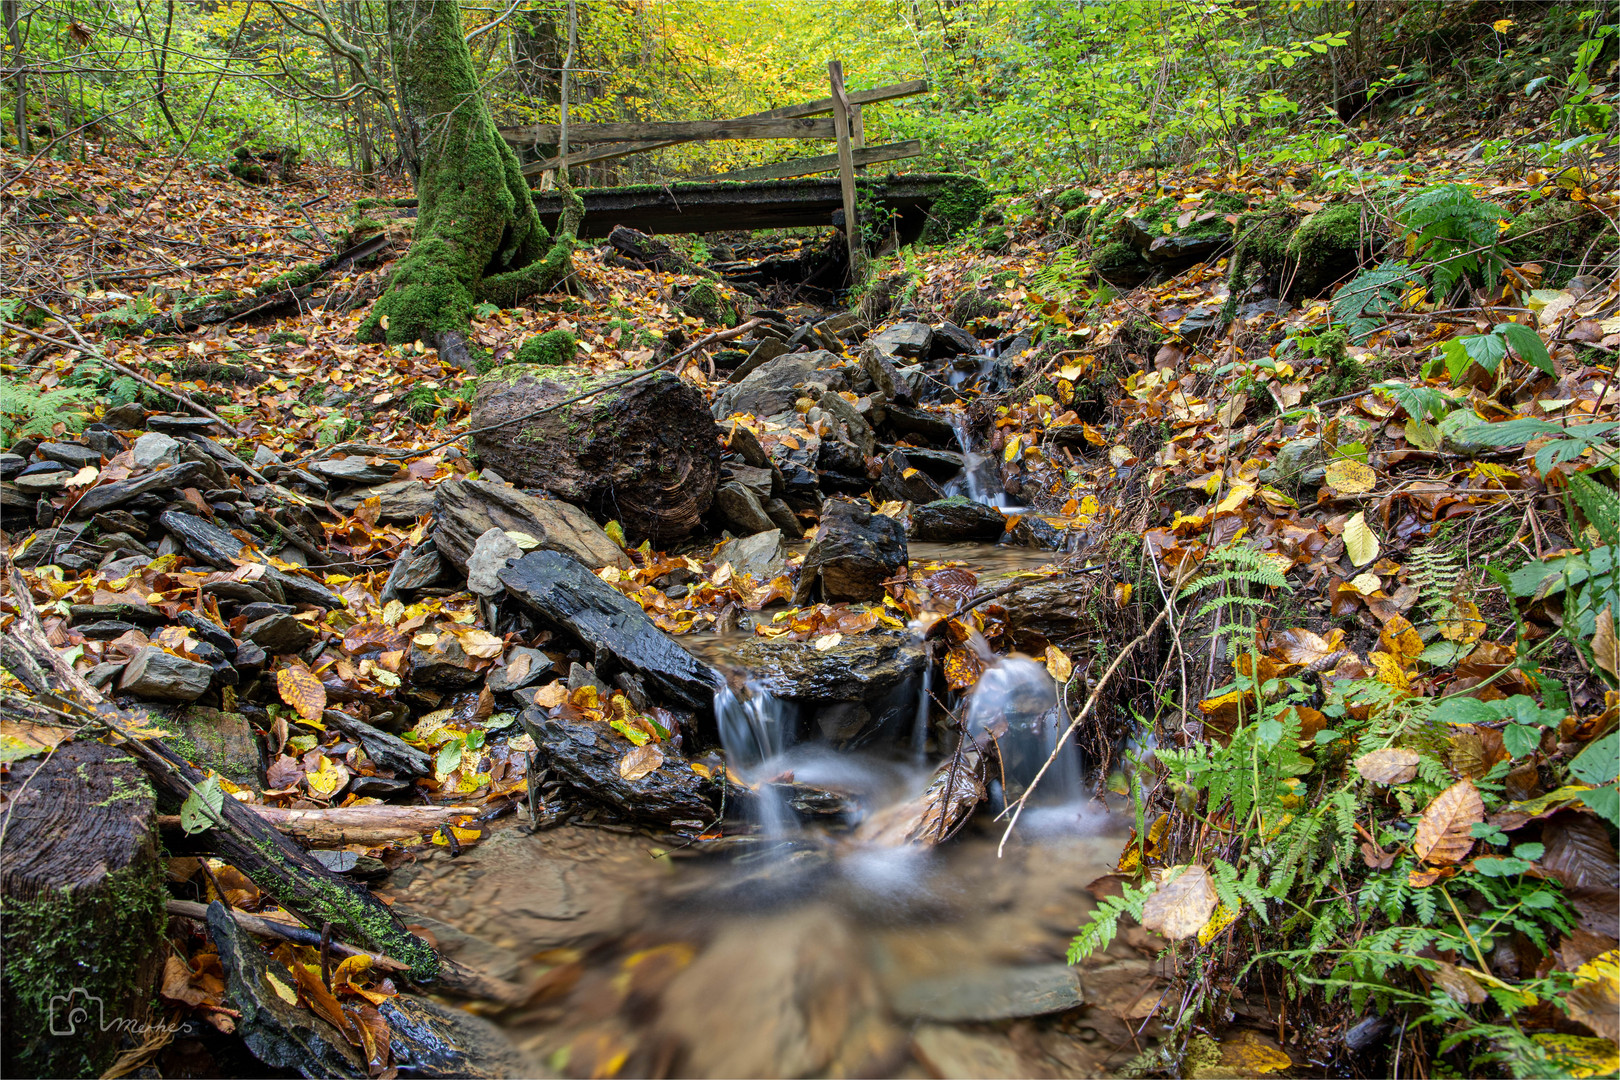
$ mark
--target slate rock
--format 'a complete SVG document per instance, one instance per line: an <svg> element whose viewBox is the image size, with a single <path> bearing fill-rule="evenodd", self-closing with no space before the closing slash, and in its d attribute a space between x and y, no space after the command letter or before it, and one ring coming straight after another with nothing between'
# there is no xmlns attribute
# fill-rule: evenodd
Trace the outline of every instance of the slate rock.
<svg viewBox="0 0 1620 1080"><path fill-rule="evenodd" d="M166 652L155 646L146 646L139 650L125 667L119 686L119 692L151 700L193 702L206 691L213 676L213 669L208 665L191 661Z"/></svg>
<svg viewBox="0 0 1620 1080"><path fill-rule="evenodd" d="M802 538L804 531L801 523L785 500L778 498L762 500L761 505L772 522L786 539L797 540Z"/></svg>
<svg viewBox="0 0 1620 1080"><path fill-rule="evenodd" d="M830 390L820 395L818 405L834 422L835 428L839 428L844 438L859 449L863 456L871 456L875 452L876 438L870 425L853 404L841 395Z"/></svg>
<svg viewBox="0 0 1620 1080"><path fill-rule="evenodd" d="M218 648L228 656L233 656L238 644L229 632L204 616L189 608L182 608L175 622L188 629L201 640Z"/></svg>
<svg viewBox="0 0 1620 1080"><path fill-rule="evenodd" d="M88 425L80 435L87 445L99 455L109 460L129 448L128 443L103 423Z"/></svg>
<svg viewBox="0 0 1620 1080"><path fill-rule="evenodd" d="M451 479L439 484L436 490L434 538L439 554L451 565L464 572L478 538L493 527L534 536L542 550L562 551L596 570L609 565L628 569L630 561L624 552L584 510L560 499L540 499L513 488L483 482Z"/></svg>
<svg viewBox="0 0 1620 1080"><path fill-rule="evenodd" d="M74 631L89 640L112 640L132 631L143 630L140 626L133 623L116 620L98 620L73 627Z"/></svg>
<svg viewBox="0 0 1620 1080"><path fill-rule="evenodd" d="M492 527L479 537L467 561L468 589L479 596L494 597L501 593L502 587L498 577L499 571L505 568L510 560L523 557L523 549L500 527Z"/></svg>
<svg viewBox="0 0 1620 1080"><path fill-rule="evenodd" d="M519 646L508 650L503 662L490 669L486 684L492 693L510 693L535 684L553 673L554 665L551 659L543 652L537 649Z"/></svg>
<svg viewBox="0 0 1620 1080"><path fill-rule="evenodd" d="M928 356L934 333L933 329L925 323L915 322L906 322L889 327L868 338L868 343L874 346L885 355L916 359Z"/></svg>
<svg viewBox="0 0 1620 1080"><path fill-rule="evenodd" d="M873 513L865 504L848 499L830 499L823 505L820 523L803 568L793 603L805 604L818 582L824 600L874 600L882 597L885 582L904 569L908 558L905 532L897 520Z"/></svg>
<svg viewBox="0 0 1620 1080"><path fill-rule="evenodd" d="M9 520L12 515L22 515L28 520L32 520L39 503L39 494L34 492L27 492L10 482L2 482L0 486L0 510Z"/></svg>
<svg viewBox="0 0 1620 1080"><path fill-rule="evenodd" d="M939 483L947 482L961 475L965 467L965 458L959 451L890 444L880 444L877 449L884 456L897 450L903 454L910 466L918 468Z"/></svg>
<svg viewBox="0 0 1620 1080"><path fill-rule="evenodd" d="M1264 485L1291 484L1297 482L1308 469L1320 460L1320 439L1313 436L1291 440L1279 448L1271 464L1260 470L1257 477Z"/></svg>
<svg viewBox="0 0 1620 1080"><path fill-rule="evenodd" d="M750 535L771 530L776 527L755 493L736 480L723 482L716 490L715 505L723 517L742 535Z"/></svg>
<svg viewBox="0 0 1620 1080"><path fill-rule="evenodd" d="M728 382L736 383L741 381L760 367L789 351L789 347L782 341L774 337L765 337L756 344L746 357L730 375Z"/></svg>
<svg viewBox="0 0 1620 1080"><path fill-rule="evenodd" d="M37 463L28 467L11 483L26 495L40 496L65 491L68 486L68 480L73 477L74 471L56 461Z"/></svg>
<svg viewBox="0 0 1620 1080"><path fill-rule="evenodd" d="M938 542L993 541L1001 538L1006 526L1006 519L1001 510L958 495L937 500L915 508L911 515L910 538L922 542Z"/></svg>
<svg viewBox="0 0 1620 1080"><path fill-rule="evenodd" d="M846 637L830 649L817 649L812 642L796 642L783 639L751 639L738 643L730 654L736 666L749 674L750 679L777 698L805 702L858 702L881 696L922 671L925 653L915 639L903 633L875 631Z"/></svg>
<svg viewBox="0 0 1620 1080"><path fill-rule="evenodd" d="M457 689L469 686L479 681L483 675L472 666L477 662L467 656L454 636L447 633L440 633L433 644L425 646L412 642L408 654L411 682L416 685L449 689Z"/></svg>
<svg viewBox="0 0 1620 1080"><path fill-rule="evenodd" d="M885 426L900 435L915 434L934 444L949 446L955 444L957 434L949 421L937 414L892 403L885 407Z"/></svg>
<svg viewBox="0 0 1620 1080"><path fill-rule="evenodd" d="M945 498L944 492L927 473L913 466L905 453L895 449L885 456L881 475L873 489L881 501L896 501L924 504Z"/></svg>
<svg viewBox="0 0 1620 1080"><path fill-rule="evenodd" d="M609 805L628 818L670 825L678 821L711 821L719 808L720 787L695 773L686 759L669 745L662 747L665 757L660 766L638 780L627 780L619 773L619 762L633 747L602 723L550 718L543 709L531 706L520 713L520 722L535 742L540 759L551 771L552 777L565 781L590 800Z"/></svg>
<svg viewBox="0 0 1620 1080"><path fill-rule="evenodd" d="M730 462L723 465L723 478L736 481L753 493L760 501L770 497L774 484L774 471L767 467L755 467L744 464Z"/></svg>
<svg viewBox="0 0 1620 1080"><path fill-rule="evenodd" d="M148 430L172 435L193 434L204 434L216 427L216 421L206 417L199 417L182 414L154 414L145 417L145 425Z"/></svg>
<svg viewBox="0 0 1620 1080"><path fill-rule="evenodd" d="M263 754L253 728L241 713L200 706L190 706L179 711L173 720L163 723L167 729L171 723L180 730L169 741L189 762L210 769L239 785L261 788L265 782Z"/></svg>
<svg viewBox="0 0 1620 1080"><path fill-rule="evenodd" d="M322 714L325 722L358 741L369 759L380 767L394 773L397 778L411 779L433 775L434 771L432 758L422 750L412 746L396 736L339 710L328 709Z"/></svg>
<svg viewBox="0 0 1620 1080"><path fill-rule="evenodd" d="M308 469L325 480L335 483L350 486L366 486L380 484L391 480L398 474L400 467L392 463L370 463L363 456L353 455L345 457L326 459L309 464Z"/></svg>
<svg viewBox="0 0 1620 1080"><path fill-rule="evenodd" d="M940 360L960 355L974 355L983 352L983 345L976 337L961 327L947 321L934 329L929 355L930 360Z"/></svg>
<svg viewBox="0 0 1620 1080"><path fill-rule="evenodd" d="M1046 1015L1076 1007L1084 1003L1077 971L1065 963L971 970L913 982L899 988L891 1003L898 1014L907 1018L948 1022L983 1022Z"/></svg>
<svg viewBox="0 0 1620 1080"><path fill-rule="evenodd" d="M89 466L100 466L102 457L101 453L88 446L66 442L62 443L43 443L35 452L51 461L57 462L70 468L76 470Z"/></svg>
<svg viewBox="0 0 1620 1080"><path fill-rule="evenodd" d="M0 480L11 481L26 468L28 463L26 459L17 453L0 453Z"/></svg>
<svg viewBox="0 0 1620 1080"><path fill-rule="evenodd" d="M251 557L243 552L249 543L194 515L172 510L160 514L160 522L182 545L189 554L203 562L224 570L234 569L237 560ZM336 593L310 578L285 572L266 565L263 577L255 584L260 592L271 590L281 594L281 600L294 603L307 603L330 610L344 609L347 602ZM168 471L176 471L191 467L189 462Z"/></svg>
<svg viewBox="0 0 1620 1080"><path fill-rule="evenodd" d="M730 563L735 574L746 574L759 586L786 572L786 557L781 529L771 529L746 537L732 540L721 546L716 556L717 561Z"/></svg>
<svg viewBox="0 0 1620 1080"><path fill-rule="evenodd" d="M402 594L435 584L446 576L444 563L433 540L429 539L406 550L395 562L379 596L379 603L386 604L391 600L400 598Z"/></svg>
<svg viewBox="0 0 1620 1080"><path fill-rule="evenodd" d="M144 427L149 414L147 409L134 402L108 408L102 418L102 423L112 430L136 430Z"/></svg>
<svg viewBox="0 0 1620 1080"><path fill-rule="evenodd" d="M151 431L137 438L132 448L133 463L140 469L152 469L162 466L170 466L180 463L180 442L169 435L158 431Z"/></svg>
<svg viewBox="0 0 1620 1080"><path fill-rule="evenodd" d="M282 655L300 653L313 642L315 635L313 628L289 614L271 614L246 625L243 631L244 637L265 649L271 655Z"/></svg>
<svg viewBox="0 0 1620 1080"><path fill-rule="evenodd" d="M843 376L837 369L842 361L826 350L806 353L785 355L765 363L741 380L728 386L717 395L713 408L715 418L722 419L739 412L764 417L791 410L800 395L799 388L814 378L832 389L842 388Z"/></svg>
<svg viewBox="0 0 1620 1080"><path fill-rule="evenodd" d="M334 497L331 501L333 508L344 514L351 514L365 501L374 497L379 500L378 521L388 523L408 523L433 513L435 497L434 489L421 480L403 480L366 487L353 488Z"/></svg>
<svg viewBox="0 0 1620 1080"><path fill-rule="evenodd" d="M161 610L144 603L121 601L105 604L74 604L69 606L69 624L73 626L105 620L118 620L138 624L145 627L157 626L167 621L167 617Z"/></svg>
<svg viewBox="0 0 1620 1080"><path fill-rule="evenodd" d="M185 462L125 480L92 488L76 501L71 513L74 518L89 518L100 512L132 502L141 496L153 493L200 486L207 475L207 470L195 462Z"/></svg>
<svg viewBox="0 0 1620 1080"><path fill-rule="evenodd" d="M509 594L523 605L592 647L599 658L609 656L644 679L655 690L686 706L706 712L712 709L714 693L720 682L717 673L653 624L640 606L603 581L576 560L556 551L532 551L499 574Z"/></svg>

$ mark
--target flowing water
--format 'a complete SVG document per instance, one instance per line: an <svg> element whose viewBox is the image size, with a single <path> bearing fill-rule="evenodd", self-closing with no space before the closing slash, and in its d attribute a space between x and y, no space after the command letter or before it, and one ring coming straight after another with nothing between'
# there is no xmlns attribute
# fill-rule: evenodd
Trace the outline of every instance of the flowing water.
<svg viewBox="0 0 1620 1080"><path fill-rule="evenodd" d="M1069 717L1044 666L1031 658L996 656L980 641L985 669L972 693L960 697L922 680L903 685L895 735L854 750L833 748L795 703L779 701L743 672L716 696L715 709L729 767L758 797L730 810L727 838L668 851L643 836L570 826L531 835L519 818L457 860L435 849L388 882L399 910L460 962L535 990L527 1004L494 1017L539 1074L587 1077L623 1075L758 1076L854 1074L924 1076L1095 1076L1117 1069L1152 1041L1139 1018L1158 993L1148 941L1126 931L1110 950L1074 970L1063 961L1067 943L1094 903L1084 886L1111 871L1125 824L1085 795L1073 746L1056 755L1003 855L996 855L1003 825L991 820L1046 764ZM802 822L788 803L786 782L839 793L865 818L919 797L950 752L928 707L935 694L974 737L995 737L1002 765L990 779L990 801L952 842L935 847L884 845L844 826ZM1004 546L916 544L910 550L915 565L961 564L992 589L997 577L1050 562L1052 554ZM724 667L743 634L682 639L691 650Z"/></svg>

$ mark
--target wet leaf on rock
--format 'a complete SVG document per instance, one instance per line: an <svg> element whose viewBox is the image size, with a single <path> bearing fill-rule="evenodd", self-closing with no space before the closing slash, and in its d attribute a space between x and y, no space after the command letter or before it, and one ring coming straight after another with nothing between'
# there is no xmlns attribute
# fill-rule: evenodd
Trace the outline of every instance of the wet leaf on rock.
<svg viewBox="0 0 1620 1080"><path fill-rule="evenodd" d="M665 760L663 752L657 743L649 742L632 750L621 759L618 766L619 773L625 780L634 781L639 780L659 768Z"/></svg>
<svg viewBox="0 0 1620 1080"><path fill-rule="evenodd" d="M327 703L326 690L320 679L302 665L284 667L276 672L276 682L279 695L285 703L293 707L300 717L308 721L319 721Z"/></svg>

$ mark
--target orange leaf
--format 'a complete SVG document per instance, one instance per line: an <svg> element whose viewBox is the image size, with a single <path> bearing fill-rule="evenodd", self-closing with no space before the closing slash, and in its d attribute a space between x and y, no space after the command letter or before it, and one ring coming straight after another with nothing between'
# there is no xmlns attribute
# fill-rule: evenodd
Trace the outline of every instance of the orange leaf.
<svg viewBox="0 0 1620 1080"><path fill-rule="evenodd" d="M1419 821L1413 843L1413 851L1419 858L1436 866L1443 866L1459 862L1473 846L1471 826L1484 820L1484 810L1481 796L1471 781L1463 779L1444 791L1431 802Z"/></svg>
<svg viewBox="0 0 1620 1080"><path fill-rule="evenodd" d="M278 691L283 701L294 708L302 719L316 721L320 720L327 701L325 688L317 677L306 668L289 666L276 671L276 680Z"/></svg>

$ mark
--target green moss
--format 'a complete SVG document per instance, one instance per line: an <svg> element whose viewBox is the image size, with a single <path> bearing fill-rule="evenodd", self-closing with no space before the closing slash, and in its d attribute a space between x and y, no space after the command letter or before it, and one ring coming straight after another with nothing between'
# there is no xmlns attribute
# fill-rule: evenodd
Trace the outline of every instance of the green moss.
<svg viewBox="0 0 1620 1080"><path fill-rule="evenodd" d="M84 1035L85 1031L121 1019L136 1020L144 1005L138 993L145 963L167 927L163 864L148 856L107 876L93 895L54 889L32 898L6 897L3 912L3 964L7 1022L5 1062L10 1075L61 1076L101 1076L117 1052L117 1039ZM78 988L99 1000L99 1007L81 996L74 1003L89 1008L89 1020L75 1025L75 1036L52 1035L53 999L65 997ZM139 790L114 795L119 798L153 797L143 779ZM62 1001L55 1001L55 1012L65 1017Z"/></svg>
<svg viewBox="0 0 1620 1080"><path fill-rule="evenodd" d="M1093 266L1100 271L1125 266L1138 261L1141 257L1131 246L1122 240L1112 240L1096 250L1091 259Z"/></svg>
<svg viewBox="0 0 1620 1080"><path fill-rule="evenodd" d="M923 239L927 242L936 243L955 237L973 226L993 200L993 195L986 185L972 177L960 176L936 197L929 208L929 220Z"/></svg>
<svg viewBox="0 0 1620 1080"><path fill-rule="evenodd" d="M572 365L577 354L577 338L570 331L557 329L529 338L517 351L515 362L519 364L552 367Z"/></svg>
<svg viewBox="0 0 1620 1080"><path fill-rule="evenodd" d="M304 334L286 331L271 332L267 339L268 344L291 344L308 345L308 337Z"/></svg>
<svg viewBox="0 0 1620 1080"><path fill-rule="evenodd" d="M1504 237L1504 247L1512 261L1519 264L1532 262L1543 266L1543 284L1560 289L1584 266L1589 271L1605 263L1620 247L1620 239L1602 214L1584 204L1558 199L1538 202L1513 219Z"/></svg>
<svg viewBox="0 0 1620 1080"><path fill-rule="evenodd" d="M1062 216L1062 228L1064 233L1071 237L1078 238L1084 235L1093 211L1090 207L1083 206L1066 212Z"/></svg>
<svg viewBox="0 0 1620 1080"><path fill-rule="evenodd" d="M1061 193L1054 198L1054 206L1066 217L1077 210L1088 207L1089 197L1084 189L1076 188Z"/></svg>
<svg viewBox="0 0 1620 1080"><path fill-rule="evenodd" d="M692 287L681 302L682 309L691 316L702 319L705 323L730 328L738 323L738 312L736 306L717 288L709 282L702 282Z"/></svg>
<svg viewBox="0 0 1620 1080"><path fill-rule="evenodd" d="M310 262L301 264L256 286L253 291L254 295L265 296L287 289L299 288L321 277L324 272L319 262Z"/></svg>

